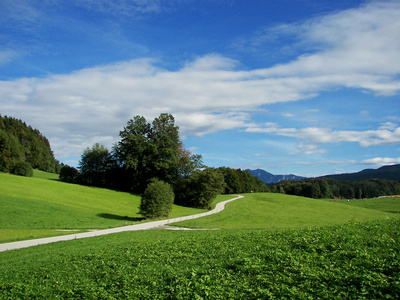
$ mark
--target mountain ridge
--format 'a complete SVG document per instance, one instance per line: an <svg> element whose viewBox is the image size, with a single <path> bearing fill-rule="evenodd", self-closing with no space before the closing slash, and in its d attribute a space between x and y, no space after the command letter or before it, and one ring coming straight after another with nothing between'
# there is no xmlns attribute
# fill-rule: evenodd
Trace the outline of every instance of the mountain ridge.
<svg viewBox="0 0 400 300"><path fill-rule="evenodd" d="M246 171L250 172L252 175L257 177L265 183L267 184L271 184L279 182L283 180L297 180L306 179L306 177L298 176L293 174L279 175L275 175L268 172L264 170L260 169L253 170L247 169Z"/></svg>
<svg viewBox="0 0 400 300"><path fill-rule="evenodd" d="M388 165L380 167L377 169L365 169L358 172L352 173L345 173L341 174L327 175L319 177L320 178L326 178L333 179L341 181L358 181L370 179L379 179L396 181L400 181L400 163L395 165Z"/></svg>
<svg viewBox="0 0 400 300"><path fill-rule="evenodd" d="M358 172L326 175L317 177L315 178L325 178L332 179L340 181L359 181L371 179L378 179L396 181L400 181L400 164L393 165L387 165L380 167L376 169L365 169ZM307 179L307 177L300 176L292 174L282 175L275 175L268 172L264 170L260 169L253 170L247 169L252 175L257 177L267 184L272 184L277 183L281 181L288 180L298 180Z"/></svg>

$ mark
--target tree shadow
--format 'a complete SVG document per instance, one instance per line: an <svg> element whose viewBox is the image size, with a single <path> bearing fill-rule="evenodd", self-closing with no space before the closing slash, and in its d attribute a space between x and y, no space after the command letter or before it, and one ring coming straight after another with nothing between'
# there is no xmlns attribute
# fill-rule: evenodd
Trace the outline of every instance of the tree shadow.
<svg viewBox="0 0 400 300"><path fill-rule="evenodd" d="M100 214L96 214L100 217L108 219L120 220L136 222L141 221L146 219L143 217L134 217L122 216L113 214L105 213L98 213Z"/></svg>

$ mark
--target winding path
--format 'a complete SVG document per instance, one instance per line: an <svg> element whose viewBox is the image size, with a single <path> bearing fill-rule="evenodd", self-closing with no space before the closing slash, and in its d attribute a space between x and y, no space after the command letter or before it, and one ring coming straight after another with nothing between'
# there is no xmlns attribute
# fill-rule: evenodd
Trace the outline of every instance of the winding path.
<svg viewBox="0 0 400 300"><path fill-rule="evenodd" d="M25 248L45 244L63 241L93 237L128 231L135 231L151 229L170 224L182 221L195 219L214 214L218 213L225 209L225 204L244 197L242 196L235 196L237 197L228 200L217 203L215 209L202 213L193 215L170 219L163 220L120 227L89 232L74 234L52 237L37 239L13 242L0 244L0 252L11 250Z"/></svg>

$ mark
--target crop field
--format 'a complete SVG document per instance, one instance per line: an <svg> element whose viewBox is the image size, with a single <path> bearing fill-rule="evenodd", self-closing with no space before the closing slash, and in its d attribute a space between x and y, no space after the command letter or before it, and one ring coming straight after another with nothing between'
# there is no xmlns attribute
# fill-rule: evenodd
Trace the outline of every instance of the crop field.
<svg viewBox="0 0 400 300"><path fill-rule="evenodd" d="M57 299L212 299L396 299L400 298L400 221L395 219L350 224L298 229L268 230L169 231L157 230L123 233L82 240L77 240L0 253L0 299Z"/></svg>
<svg viewBox="0 0 400 300"><path fill-rule="evenodd" d="M0 242L6 242L66 234L65 230L86 231L92 229L101 229L126 225L130 225L143 220L142 216L138 214L140 201L140 197L132 194L97 188L70 184L58 181L56 175L35 170L34 178L30 178L0 173ZM181 207L175 205L170 215L172 217L176 217L204 212L205 210Z"/></svg>

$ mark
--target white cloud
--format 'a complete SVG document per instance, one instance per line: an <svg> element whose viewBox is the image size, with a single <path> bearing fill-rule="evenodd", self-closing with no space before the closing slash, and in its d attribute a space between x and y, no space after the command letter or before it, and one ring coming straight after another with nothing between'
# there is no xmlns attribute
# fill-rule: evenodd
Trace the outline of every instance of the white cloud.
<svg viewBox="0 0 400 300"><path fill-rule="evenodd" d="M390 130L386 129L388 125L386 124L386 128L382 129L361 131L335 131L329 128L319 128L315 127L299 128L284 128L280 127L276 124L271 124L267 127L250 127L245 130L246 132L271 134L296 138L299 140L305 141L309 143L308 147L313 147L317 145L333 143L352 142L359 143L361 147L367 147L385 145L391 145L400 143L400 127L393 127L393 123L390 123Z"/></svg>
<svg viewBox="0 0 400 300"><path fill-rule="evenodd" d="M150 119L165 111L174 115L183 135L202 135L221 130L244 128L249 132L262 132L296 138L300 140L299 150L307 154L324 153L317 146L326 143L355 142L365 147L400 143L400 128L389 122L385 123L378 130L360 131L335 131L329 128L282 128L277 125L262 127L255 126L251 120L251 113L259 110L262 106L274 103L301 100L316 96L321 92L340 87L360 88L377 94L392 95L400 91L398 76L400 72L400 1L387 2L372 2L363 7L316 18L307 23L286 25L286 31L298 32L304 45L315 46L312 53L307 53L288 63L264 69L240 70L238 62L221 55L213 54L200 57L175 72L156 67L156 62L150 59L142 59L80 70L70 74L52 75L45 78L24 78L11 81L0 81L0 101L2 113L24 119L28 123L42 131L51 141L57 158L68 155L80 155L82 149L96 142L105 143L108 147L118 138L117 134L131 117L141 114ZM119 0L113 4L87 0L79 3L99 9L122 9L127 2ZM155 11L159 1L132 1L131 10ZM33 19L36 12L30 12Z"/></svg>
<svg viewBox="0 0 400 300"><path fill-rule="evenodd" d="M297 144L298 152L287 153L290 155L308 155L325 154L327 151L324 149L317 148L319 147L319 145L311 144L306 144L302 142L301 142Z"/></svg>
<svg viewBox="0 0 400 300"><path fill-rule="evenodd" d="M304 47L313 48L311 53L305 53L292 62L275 66L264 71L265 76L300 77L312 80L321 89L337 86L366 89L382 95L394 95L400 90L400 82L397 76L400 71L400 1L379 1L370 3L358 9L352 9L316 18L303 24L293 24L279 27L283 33L297 34Z"/></svg>
<svg viewBox="0 0 400 300"><path fill-rule="evenodd" d="M282 113L282 116L289 118L291 118L295 117L295 115L291 113Z"/></svg>
<svg viewBox="0 0 400 300"><path fill-rule="evenodd" d="M361 164L371 165L377 167L388 165L400 164L400 157L395 158L383 157L376 157L374 158L361 161Z"/></svg>
<svg viewBox="0 0 400 300"><path fill-rule="evenodd" d="M380 127L379 128L379 129L384 130L388 130L392 131L397 129L395 128L398 128L398 124L391 122L384 122L386 123L382 123Z"/></svg>

